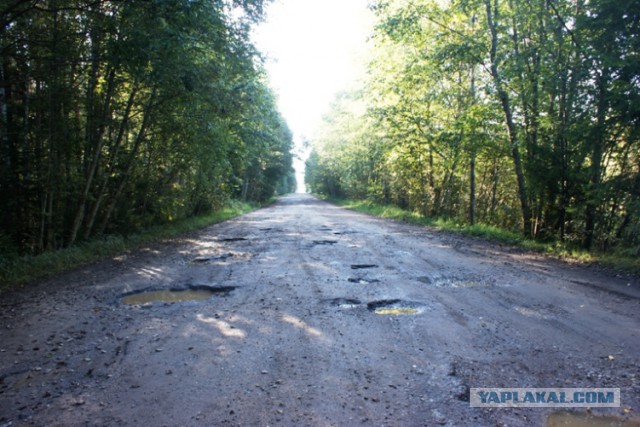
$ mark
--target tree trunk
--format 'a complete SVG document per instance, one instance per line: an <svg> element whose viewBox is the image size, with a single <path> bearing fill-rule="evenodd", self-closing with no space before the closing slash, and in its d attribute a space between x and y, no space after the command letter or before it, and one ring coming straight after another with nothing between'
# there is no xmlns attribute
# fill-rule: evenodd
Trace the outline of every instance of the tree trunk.
<svg viewBox="0 0 640 427"><path fill-rule="evenodd" d="M115 158L123 139L128 126L129 118L137 92L137 84L135 84L130 94L125 108L116 139L113 145L110 149L113 150L113 156L109 156ZM95 221L97 214L106 195L106 191L108 180L108 176L105 176L90 214L88 218L83 237L86 239L90 237Z"/></svg>
<svg viewBox="0 0 640 427"><path fill-rule="evenodd" d="M153 106L154 106L156 90L153 89L148 102L144 110L144 116L139 130L137 135L124 172L117 190L112 199L101 222L98 232L98 234L103 234L106 228L117 203L124 188L129 178L135 162L135 158L142 142L146 139L146 135L151 119Z"/></svg>
<svg viewBox="0 0 640 427"><path fill-rule="evenodd" d="M608 105L606 92L607 88L607 77L609 73L609 69L603 69L597 80L598 96L595 131L591 156L591 163L589 189L589 193L587 196L585 219L585 236L583 245L585 249L589 250L593 247L598 204L599 204L603 152L605 141L605 134L607 107Z"/></svg>
<svg viewBox="0 0 640 427"><path fill-rule="evenodd" d="M476 150L475 131L471 133L471 148L469 170L469 221L470 225L474 225L476 220ZM475 102L476 91L475 88L475 67L472 63L471 68L470 97L473 105ZM475 22L475 14L472 20L472 26Z"/></svg>
<svg viewBox="0 0 640 427"><path fill-rule="evenodd" d="M475 149L471 154L469 174L470 182L470 189L469 212L469 221L470 225L474 225L476 220L476 181L475 177L476 161Z"/></svg>
<svg viewBox="0 0 640 427"><path fill-rule="evenodd" d="M631 196L629 204L631 206L638 203L640 199L640 163L638 169L631 192ZM616 233L616 238L621 239L625 231L631 222L633 218L634 214L634 210L632 208L628 209L624 218Z"/></svg>
<svg viewBox="0 0 640 427"><path fill-rule="evenodd" d="M87 157L91 158L86 175L84 188L80 198L67 244L67 246L72 245L75 241L85 216L89 196L102 154L102 150L105 141L104 134L106 127L106 121L110 108L111 101L115 87L115 79L117 64L110 69L104 102L97 118L95 117L87 122L87 145L86 149ZM93 93L88 96L90 103L96 103L93 100L94 95ZM90 123L95 119L98 123ZM95 108L94 106L88 108Z"/></svg>
<svg viewBox="0 0 640 427"><path fill-rule="evenodd" d="M498 165L494 163L494 166L492 172L492 190L491 195L490 216L491 220L494 220L496 213L498 205L498 187L500 178L499 173Z"/></svg>
<svg viewBox="0 0 640 427"><path fill-rule="evenodd" d="M490 70L505 117L512 158L514 165L518 186L518 193L521 206L523 222L523 230L525 237L532 237L531 216L530 209L520 153L519 151L517 129L513 120L513 115L509 96L503 85L502 76L498 68L497 48L498 46L498 35L490 0L484 0L485 2L487 17L487 21L491 34L491 51L490 49L491 63ZM498 8L498 0L495 0L495 13L497 16Z"/></svg>

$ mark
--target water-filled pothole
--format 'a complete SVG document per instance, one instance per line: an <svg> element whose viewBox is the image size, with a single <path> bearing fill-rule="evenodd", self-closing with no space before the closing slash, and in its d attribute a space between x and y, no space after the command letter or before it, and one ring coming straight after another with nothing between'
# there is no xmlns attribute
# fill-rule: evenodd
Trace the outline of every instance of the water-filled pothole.
<svg viewBox="0 0 640 427"><path fill-rule="evenodd" d="M229 294L235 287L192 286L191 286L186 288L177 288L165 290L161 289L136 291L124 294L121 298L122 303L128 305L141 305L158 302L168 303L172 303L192 301L201 301L210 299L213 295L220 295L224 296Z"/></svg>
<svg viewBox="0 0 640 427"><path fill-rule="evenodd" d="M640 419L630 420L626 420L613 416L596 416L586 413L567 411L559 411L550 414L547 420L546 427L640 427Z"/></svg>
<svg viewBox="0 0 640 427"><path fill-rule="evenodd" d="M378 279L372 279L356 277L350 277L352 278L348 278L348 282L352 283L365 284L378 283L381 281Z"/></svg>
<svg viewBox="0 0 640 427"><path fill-rule="evenodd" d="M349 298L335 298L327 300L326 300L330 305L335 306L341 308L354 308L360 305L361 301L357 299Z"/></svg>
<svg viewBox="0 0 640 427"><path fill-rule="evenodd" d="M421 313L426 309L426 305L422 303L410 301L405 301L398 299L391 299L387 300L382 300L370 302L366 305L368 310L380 315L416 315Z"/></svg>

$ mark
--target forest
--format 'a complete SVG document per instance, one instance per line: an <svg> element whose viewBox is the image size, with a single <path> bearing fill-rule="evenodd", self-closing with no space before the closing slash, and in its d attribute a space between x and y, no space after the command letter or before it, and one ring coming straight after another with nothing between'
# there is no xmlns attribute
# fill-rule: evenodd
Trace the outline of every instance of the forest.
<svg viewBox="0 0 640 427"><path fill-rule="evenodd" d="M620 250L631 256L640 255L640 1L599 0L375 0L370 5L377 21L370 42L371 55L367 75L358 86L339 95L325 118L321 133L311 143L313 150L307 162L306 184L312 191L333 197L365 200L393 205L428 216L452 218L465 224L485 224L511 230L543 242L559 242L590 250Z"/></svg>
<svg viewBox="0 0 640 427"><path fill-rule="evenodd" d="M232 199L261 202L296 188L292 165L292 133L277 109L275 95L268 86L262 59L250 40L251 27L264 18L264 0L1 0L0 11L0 256L33 255L108 235L122 235L153 226L218 210Z"/></svg>

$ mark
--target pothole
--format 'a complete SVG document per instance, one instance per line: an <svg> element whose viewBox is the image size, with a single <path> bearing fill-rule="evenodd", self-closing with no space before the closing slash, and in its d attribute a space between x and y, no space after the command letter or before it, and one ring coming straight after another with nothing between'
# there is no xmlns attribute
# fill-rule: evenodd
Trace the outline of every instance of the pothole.
<svg viewBox="0 0 640 427"><path fill-rule="evenodd" d="M225 296L235 289L235 287L221 287L203 286L191 286L187 288L177 288L165 290L160 289L136 291L124 294L121 298L122 303L128 305L141 305L159 302L168 303L174 303L192 301L200 301L207 300L216 295L220 295Z"/></svg>
<svg viewBox="0 0 640 427"><path fill-rule="evenodd" d="M596 416L586 413L567 411L558 411L550 414L547 420L546 426L549 427L629 427L640 427L640 420L625 420L621 418L613 416Z"/></svg>
<svg viewBox="0 0 640 427"><path fill-rule="evenodd" d="M213 256L199 256L193 259L192 259L191 263L194 264L205 264L212 261L223 261L234 256L234 254L232 253L226 253L221 255Z"/></svg>
<svg viewBox="0 0 640 427"><path fill-rule="evenodd" d="M455 288L470 288L486 286L481 282L477 281L451 281L451 282L443 284L437 284L437 286L447 286Z"/></svg>
<svg viewBox="0 0 640 427"><path fill-rule="evenodd" d="M353 270L359 269L363 269L378 268L378 265L374 264L353 264L352 266L351 264L351 269L355 269Z"/></svg>
<svg viewBox="0 0 640 427"><path fill-rule="evenodd" d="M246 241L247 239L248 238L240 237L230 237L228 238L222 238L218 240L221 242L233 242Z"/></svg>
<svg viewBox="0 0 640 427"><path fill-rule="evenodd" d="M353 308L357 307L362 304L360 300L351 298L334 298L332 299L326 300L326 302L333 306L335 306L341 308Z"/></svg>
<svg viewBox="0 0 640 427"><path fill-rule="evenodd" d="M425 311L426 305L420 302L406 301L398 299L390 299L388 300L382 300L370 302L366 305L368 310L380 315L415 315L420 314Z"/></svg>
<svg viewBox="0 0 640 427"><path fill-rule="evenodd" d="M333 245L338 243L338 241L336 240L313 240L313 245Z"/></svg>
<svg viewBox="0 0 640 427"><path fill-rule="evenodd" d="M513 308L520 314L527 317L531 317L543 319L547 319L549 317L537 310L533 309L529 307L521 306L517 306Z"/></svg>
<svg viewBox="0 0 640 427"><path fill-rule="evenodd" d="M381 281L377 279L372 279L356 277L350 277L352 278L348 278L348 282L353 283L357 283L367 285L365 284L378 283Z"/></svg>
<svg viewBox="0 0 640 427"><path fill-rule="evenodd" d="M542 319L546 320L560 316L566 314L566 312L563 308L555 306L548 304L543 305L525 306L513 306L514 310L520 314L526 317Z"/></svg>
<svg viewBox="0 0 640 427"><path fill-rule="evenodd" d="M451 277L447 278L445 277L432 279L427 276L417 277L417 280L423 283L432 285L438 287L461 288L469 288L484 287L488 286L488 283L484 281L470 279L470 280Z"/></svg>

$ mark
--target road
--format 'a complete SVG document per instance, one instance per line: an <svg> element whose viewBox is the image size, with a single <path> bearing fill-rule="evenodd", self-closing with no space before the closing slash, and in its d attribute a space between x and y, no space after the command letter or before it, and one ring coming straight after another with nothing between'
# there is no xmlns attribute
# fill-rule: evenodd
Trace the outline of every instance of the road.
<svg viewBox="0 0 640 427"><path fill-rule="evenodd" d="M637 279L561 262L524 251L356 213L301 194L284 197L271 206L175 240L164 242L0 295L0 426L433 426L543 426L554 408L471 408L469 402L470 387L620 387L622 407L598 411L628 418L640 412L640 284ZM187 289L216 292L205 300L170 303L123 303L122 297L144 290Z"/></svg>

